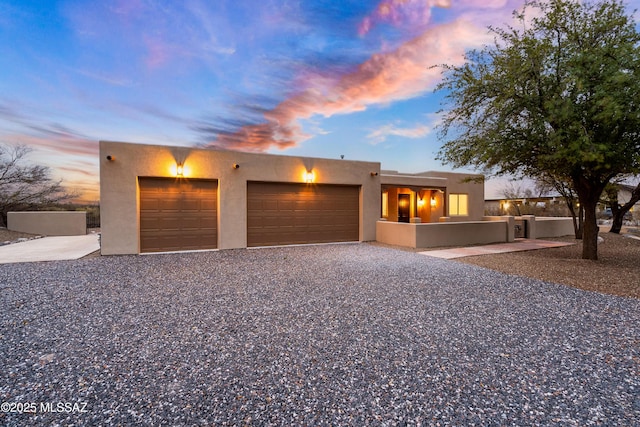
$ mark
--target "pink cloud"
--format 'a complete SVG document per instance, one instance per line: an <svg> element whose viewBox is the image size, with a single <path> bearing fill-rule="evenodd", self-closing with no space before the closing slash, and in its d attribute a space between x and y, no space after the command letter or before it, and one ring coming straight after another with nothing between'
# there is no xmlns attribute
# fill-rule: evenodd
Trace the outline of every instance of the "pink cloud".
<svg viewBox="0 0 640 427"><path fill-rule="evenodd" d="M490 35L482 28L467 20L459 19L453 22L431 28L418 37L405 43L395 50L374 55L351 73L329 79L325 75L316 81L311 77L307 78L308 88L282 102L263 115L267 123L247 126L232 134L220 135L213 144L241 150L264 151L272 147L282 149L291 147L310 137L304 134L297 120L308 119L315 115L330 116L362 111L371 105L388 103L411 98L428 91L441 79L441 70L435 66L443 63L458 64L462 62L465 50L490 41Z"/></svg>
<svg viewBox="0 0 640 427"><path fill-rule="evenodd" d="M46 136L41 137L23 134L14 134L12 135L3 135L3 140L16 144L20 144L28 146L38 150L46 150L61 156L85 156L96 157L99 151L98 142L93 140L84 139L71 136L60 136L56 137Z"/></svg>
<svg viewBox="0 0 640 427"><path fill-rule="evenodd" d="M400 25L411 27L419 27L428 23L431 18L431 9L434 7L450 7L450 0L382 0L378 5L373 13L363 19L358 29L358 33L362 36L367 34L376 24L384 22L392 24L397 26Z"/></svg>
<svg viewBox="0 0 640 427"><path fill-rule="evenodd" d="M170 56L170 47L160 39L144 36L144 42L147 52L145 62L148 68L152 69L157 68L165 64L169 60Z"/></svg>

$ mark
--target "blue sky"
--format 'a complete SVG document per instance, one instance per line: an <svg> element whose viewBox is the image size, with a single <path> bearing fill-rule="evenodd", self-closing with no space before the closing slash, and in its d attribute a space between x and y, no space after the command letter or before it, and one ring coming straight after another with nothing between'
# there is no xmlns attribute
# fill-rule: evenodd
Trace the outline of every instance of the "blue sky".
<svg viewBox="0 0 640 427"><path fill-rule="evenodd" d="M441 144L434 129L443 94L432 91L440 79L440 70L429 67L443 63L460 64L464 51L491 42L486 26L499 26L511 22L513 10L522 7L522 0L320 0L314 1L264 0L193 0L175 1L137 0L90 1L86 0L0 0L0 143L25 144L33 148L29 160L50 166L55 177L90 201L98 201L98 140L113 140L162 145L207 146L290 155L380 161L383 168L411 173L429 170L451 170L434 158ZM487 198L496 192L488 188Z"/></svg>

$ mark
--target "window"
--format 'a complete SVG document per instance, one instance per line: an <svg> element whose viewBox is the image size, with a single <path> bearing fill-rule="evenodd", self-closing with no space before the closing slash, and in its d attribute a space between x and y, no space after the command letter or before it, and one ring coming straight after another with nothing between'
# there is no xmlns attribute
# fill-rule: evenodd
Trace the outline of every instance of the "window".
<svg viewBox="0 0 640 427"><path fill-rule="evenodd" d="M388 192L383 192L382 195L382 216L383 218L387 218L388 216Z"/></svg>
<svg viewBox="0 0 640 427"><path fill-rule="evenodd" d="M468 216L468 194L449 194L449 216Z"/></svg>

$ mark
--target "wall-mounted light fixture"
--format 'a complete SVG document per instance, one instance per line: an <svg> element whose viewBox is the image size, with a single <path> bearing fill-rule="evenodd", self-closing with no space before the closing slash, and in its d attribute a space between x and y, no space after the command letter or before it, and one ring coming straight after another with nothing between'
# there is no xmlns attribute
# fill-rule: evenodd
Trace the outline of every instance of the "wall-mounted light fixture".
<svg viewBox="0 0 640 427"><path fill-rule="evenodd" d="M311 169L310 171L306 171L304 174L304 179L306 183L313 183L315 179L315 175L313 171Z"/></svg>
<svg viewBox="0 0 640 427"><path fill-rule="evenodd" d="M433 208L435 208L437 204L436 198L433 195L430 200L430 206Z"/></svg>
<svg viewBox="0 0 640 427"><path fill-rule="evenodd" d="M232 165L233 169L239 169L240 165L236 163L235 163Z"/></svg>
<svg viewBox="0 0 640 427"><path fill-rule="evenodd" d="M179 177L183 177L184 175L184 167L182 163L177 163L176 166L176 176Z"/></svg>
<svg viewBox="0 0 640 427"><path fill-rule="evenodd" d="M424 199L420 198L419 197L417 204L418 202L418 206L421 207L425 204L425 203Z"/></svg>
<svg viewBox="0 0 640 427"><path fill-rule="evenodd" d="M372 172L369 174L373 177L378 176L378 172Z"/></svg>
<svg viewBox="0 0 640 427"><path fill-rule="evenodd" d="M106 158L108 161L113 161L115 160L115 156L109 155L107 155Z"/></svg>

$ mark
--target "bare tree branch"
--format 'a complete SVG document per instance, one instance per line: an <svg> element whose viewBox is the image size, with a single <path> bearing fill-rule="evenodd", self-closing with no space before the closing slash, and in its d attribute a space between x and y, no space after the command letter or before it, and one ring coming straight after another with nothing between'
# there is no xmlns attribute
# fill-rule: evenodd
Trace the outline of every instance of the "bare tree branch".
<svg viewBox="0 0 640 427"><path fill-rule="evenodd" d="M49 167L27 163L26 157L32 150L24 145L10 146L0 144L0 226L6 226L7 212L17 210L33 210L64 201L76 196L74 194L67 192L60 181L54 181L50 176Z"/></svg>

